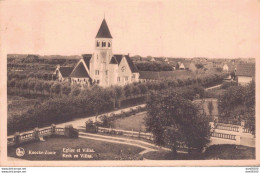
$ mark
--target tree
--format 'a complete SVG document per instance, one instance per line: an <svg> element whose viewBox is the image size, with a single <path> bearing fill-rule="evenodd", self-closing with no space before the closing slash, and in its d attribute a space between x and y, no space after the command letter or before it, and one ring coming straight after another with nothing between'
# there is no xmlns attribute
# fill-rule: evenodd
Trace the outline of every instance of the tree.
<svg viewBox="0 0 260 173"><path fill-rule="evenodd" d="M24 90L28 89L28 81L24 80L21 85L21 88Z"/></svg>
<svg viewBox="0 0 260 173"><path fill-rule="evenodd" d="M214 102L210 101L208 103L208 108L210 116L212 117L212 112L214 108L213 103Z"/></svg>
<svg viewBox="0 0 260 173"><path fill-rule="evenodd" d="M245 123L246 128L249 128L252 132L254 135L255 131L255 82L252 82L246 86L239 86L241 85L235 86L230 86L224 94L219 98L218 103L219 108L221 115L222 113L222 118L232 120L236 122L241 122L239 121L244 120L246 124Z"/></svg>
<svg viewBox="0 0 260 173"><path fill-rule="evenodd" d="M196 68L200 69L204 68L204 65L200 63L199 64L195 64Z"/></svg>
<svg viewBox="0 0 260 173"><path fill-rule="evenodd" d="M115 86L114 88L115 92L115 96L117 100L118 100L123 97L124 93L124 92L123 88L119 86Z"/></svg>
<svg viewBox="0 0 260 173"><path fill-rule="evenodd" d="M71 91L71 88L69 84L65 84L63 85L62 86L62 94L69 95Z"/></svg>
<svg viewBox="0 0 260 173"><path fill-rule="evenodd" d="M61 92L61 84L59 83L54 83L51 87L51 92L56 94L60 94Z"/></svg>
<svg viewBox="0 0 260 173"><path fill-rule="evenodd" d="M127 97L131 96L133 88L132 85L128 85L130 84L124 86L124 95Z"/></svg>
<svg viewBox="0 0 260 173"><path fill-rule="evenodd" d="M35 90L37 94L37 90L38 91L42 93L43 89L43 82L41 81L37 81L35 85Z"/></svg>
<svg viewBox="0 0 260 173"><path fill-rule="evenodd" d="M9 81L8 79L8 87L15 87L16 82L15 79L13 79Z"/></svg>
<svg viewBox="0 0 260 173"><path fill-rule="evenodd" d="M43 89L49 93L50 94L51 83L49 82L44 82L43 87Z"/></svg>
<svg viewBox="0 0 260 173"><path fill-rule="evenodd" d="M21 81L17 81L15 84L15 86L19 91L20 92L21 85L22 85Z"/></svg>
<svg viewBox="0 0 260 173"><path fill-rule="evenodd" d="M71 95L74 96L78 96L80 94L80 90L78 86L73 86L71 90Z"/></svg>
<svg viewBox="0 0 260 173"><path fill-rule="evenodd" d="M133 86L132 93L133 95L137 95L141 93L139 92L141 92L139 87L137 86Z"/></svg>
<svg viewBox="0 0 260 173"><path fill-rule="evenodd" d="M157 93L152 92L148 101L147 104L148 115L146 119L146 126L148 131L152 132L155 138L155 143L159 145L170 145L174 153L178 147L177 143L184 143L188 147L190 151L195 148L201 151L206 145L209 141L210 132L209 121L207 117L200 114L197 106L193 104L190 100L185 99L182 95L178 94L178 92L172 90L168 90L155 94ZM183 139L180 141L176 140L178 139Z"/></svg>
<svg viewBox="0 0 260 173"><path fill-rule="evenodd" d="M148 89L146 85L142 83L141 82L138 86L142 95L146 94L148 91Z"/></svg>
<svg viewBox="0 0 260 173"><path fill-rule="evenodd" d="M30 90L34 91L35 85L35 81L31 81L33 80L29 81L29 82L28 86Z"/></svg>

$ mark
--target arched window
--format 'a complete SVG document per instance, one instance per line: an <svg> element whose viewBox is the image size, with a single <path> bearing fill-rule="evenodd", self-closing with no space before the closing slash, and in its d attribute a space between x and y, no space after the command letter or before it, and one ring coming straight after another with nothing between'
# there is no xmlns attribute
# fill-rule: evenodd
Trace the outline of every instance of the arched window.
<svg viewBox="0 0 260 173"><path fill-rule="evenodd" d="M106 42L104 41L102 41L102 47L106 47Z"/></svg>
<svg viewBox="0 0 260 173"><path fill-rule="evenodd" d="M108 47L111 47L111 43L109 41L108 43Z"/></svg>
<svg viewBox="0 0 260 173"><path fill-rule="evenodd" d="M100 47L100 41L97 41L96 43L96 47Z"/></svg>

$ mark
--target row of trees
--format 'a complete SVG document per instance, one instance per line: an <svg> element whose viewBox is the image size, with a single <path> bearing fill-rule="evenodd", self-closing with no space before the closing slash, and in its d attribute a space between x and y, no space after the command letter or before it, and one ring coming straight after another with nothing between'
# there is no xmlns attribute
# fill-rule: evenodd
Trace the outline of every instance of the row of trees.
<svg viewBox="0 0 260 173"><path fill-rule="evenodd" d="M59 123L68 121L74 118L85 117L96 115L103 112L111 111L113 108L115 93L109 88L105 89L98 87L94 87L90 89L88 88L81 90L81 93L76 96L72 94L66 95L68 96L63 95L56 97L51 98L44 102L36 104L29 109L25 112L21 114L14 114L8 117L8 133L11 134L17 131L21 132L22 131L34 128L37 126L40 127L47 126L53 123Z"/></svg>
<svg viewBox="0 0 260 173"><path fill-rule="evenodd" d="M17 73L19 72L8 72L8 76L7 74L8 80L10 80L14 79L19 80L33 78L35 78L45 80L56 80L56 76L49 72L45 71L40 71L36 72L32 72L28 73L24 72Z"/></svg>
<svg viewBox="0 0 260 173"><path fill-rule="evenodd" d="M8 81L7 86L8 84L8 88L15 88L16 90L16 92L18 92L22 94L40 94L45 95L47 94L51 96L53 94L59 95L63 94L64 95L68 95L72 92L74 93L78 93L80 92L80 88L77 86L72 86L68 83L64 82L65 83L61 83L56 81L47 81L34 79L24 80L17 80L13 79L13 80Z"/></svg>
<svg viewBox="0 0 260 173"><path fill-rule="evenodd" d="M54 71L55 69L55 65L47 64L38 64L40 63L33 64L21 63L17 63L9 62L7 65L8 69L15 69L30 70L45 70Z"/></svg>
<svg viewBox="0 0 260 173"><path fill-rule="evenodd" d="M152 90L159 91L169 88L183 87L185 86L198 85L207 86L221 81L225 77L222 75L211 75L209 76L204 76L203 78L191 79L190 78L183 80L179 79L175 80L164 80L156 82L136 83L130 84L123 86L116 86L110 87L116 94L116 101L124 97L130 97L147 94L147 92ZM12 88L16 88L18 92L22 92L27 91L28 94L32 94L36 93L43 94L47 94L51 95L52 93L55 94L62 95L60 94L67 95L71 94L75 95L81 93L82 87L75 85L71 85L66 82L49 81L39 80L33 78L18 80L14 77L12 80L8 80L8 87ZM200 91L202 90L197 90Z"/></svg>
<svg viewBox="0 0 260 173"><path fill-rule="evenodd" d="M174 70L172 65L166 64L168 63L158 62L136 62L135 64L139 71L172 71Z"/></svg>

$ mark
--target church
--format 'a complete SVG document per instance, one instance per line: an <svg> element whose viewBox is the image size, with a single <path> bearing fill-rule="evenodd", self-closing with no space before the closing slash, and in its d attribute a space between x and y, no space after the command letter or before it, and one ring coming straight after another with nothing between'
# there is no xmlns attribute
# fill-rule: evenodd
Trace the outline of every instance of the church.
<svg viewBox="0 0 260 173"><path fill-rule="evenodd" d="M128 55L118 54L113 54L112 48L113 46L112 39L113 39L108 27L106 20L104 18L99 29L95 38L95 49L93 54L83 54L80 59L74 67L75 68L67 67L57 66L55 73L59 81L68 81L72 84L78 84L82 86L87 86L95 84L105 87L116 85L120 85L122 86L131 83L139 81L139 73L136 67Z"/></svg>

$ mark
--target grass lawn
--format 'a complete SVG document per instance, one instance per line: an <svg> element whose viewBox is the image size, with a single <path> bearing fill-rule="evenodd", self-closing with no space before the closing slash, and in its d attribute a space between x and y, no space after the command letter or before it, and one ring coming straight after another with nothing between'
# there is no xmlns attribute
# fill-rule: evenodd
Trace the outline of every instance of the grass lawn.
<svg viewBox="0 0 260 173"><path fill-rule="evenodd" d="M255 159L255 148L242 146L230 145L226 144L228 145L214 145L209 147L205 152L205 153L192 154L188 155L189 154L178 153L178 154L174 156L171 152L161 151L157 151L151 152L144 154L144 158L154 160L238 160Z"/></svg>
<svg viewBox="0 0 260 173"><path fill-rule="evenodd" d="M126 145L106 142L95 140L78 138L74 139L62 137L57 137L53 138L48 138L43 142L33 142L21 145L20 147L24 148L26 154L21 159L32 160L139 160L143 158L138 153L144 150L142 148ZM16 148L8 148L8 156L13 157L17 157L16 154ZM39 151L46 152L44 151L53 152L57 152L54 154L29 154L30 151ZM68 148L73 149L80 149L80 152L73 152L69 153L63 152L63 148L68 149ZM78 154L80 158L66 158L63 156L69 156L69 154L73 155ZM82 149L84 148L93 149L95 152L83 152ZM87 158L81 158L81 154L88 154ZM94 158L89 158L89 156L92 157Z"/></svg>
<svg viewBox="0 0 260 173"><path fill-rule="evenodd" d="M145 132L146 130L145 126L144 119L146 116L146 112L142 112L135 115L130 116L125 118L121 118L116 120L112 122L112 128L127 130L139 131L140 130L141 132Z"/></svg>

